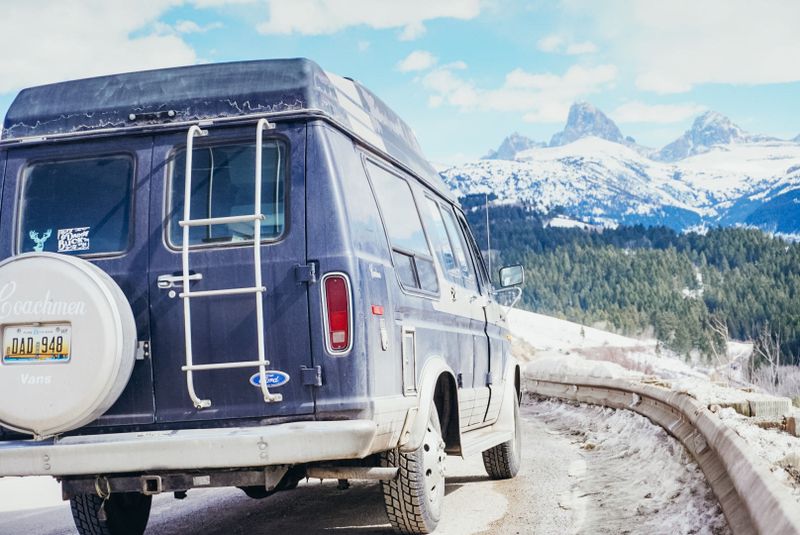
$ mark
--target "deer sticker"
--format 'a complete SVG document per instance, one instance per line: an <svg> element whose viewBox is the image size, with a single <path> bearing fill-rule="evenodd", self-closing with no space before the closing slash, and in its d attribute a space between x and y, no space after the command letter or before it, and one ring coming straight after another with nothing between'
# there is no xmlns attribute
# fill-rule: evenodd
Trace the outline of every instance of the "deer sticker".
<svg viewBox="0 0 800 535"><path fill-rule="evenodd" d="M35 242L34 251L38 252L42 252L44 249L44 245L47 240L52 234L52 229L49 229L43 233L41 237L39 236L38 232L34 231L33 230L29 232L29 237Z"/></svg>

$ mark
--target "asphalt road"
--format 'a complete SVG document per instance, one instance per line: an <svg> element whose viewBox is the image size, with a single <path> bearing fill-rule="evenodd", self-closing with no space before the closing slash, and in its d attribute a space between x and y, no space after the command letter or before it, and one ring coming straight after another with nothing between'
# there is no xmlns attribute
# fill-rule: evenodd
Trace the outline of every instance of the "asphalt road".
<svg viewBox="0 0 800 535"><path fill-rule="evenodd" d="M436 533L444 535L495 534L544 534L593 533L595 529L586 525L586 508L564 498L579 492L591 494L590 490L580 489L590 453L586 451L571 431L543 416L541 406L533 402L522 409L525 439L523 468L517 478L507 481L490 481L485 473L480 456L466 460L448 458L446 494L442 521ZM179 501L168 495L156 496L147 533L153 535L195 534L199 535L322 534L392 534L385 516L379 484L354 482L348 490L338 490L335 482L310 481L299 485L297 489L275 495L264 500L252 500L236 489L190 491L186 500ZM68 505L44 509L0 513L0 533L12 535L58 535L75 533Z"/></svg>

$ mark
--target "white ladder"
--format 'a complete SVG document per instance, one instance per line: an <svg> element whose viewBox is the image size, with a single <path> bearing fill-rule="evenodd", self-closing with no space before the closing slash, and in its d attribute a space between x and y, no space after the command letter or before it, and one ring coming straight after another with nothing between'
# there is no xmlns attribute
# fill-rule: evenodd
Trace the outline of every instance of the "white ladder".
<svg viewBox="0 0 800 535"><path fill-rule="evenodd" d="M202 371L255 367L259 369L259 384L266 403L282 401L282 395L269 392L266 377L266 368L270 363L265 356L263 294L266 290L262 283L261 246L261 223L265 218L261 211L262 203L262 160L263 130L274 129L275 125L263 118L258 121L256 132L254 214L191 220L191 192L193 143L195 137L208 135L208 130L203 130L197 125L191 126L187 132L183 221L179 223L183 230L182 241L182 276L183 290L180 296L183 301L185 345L185 364L181 369L186 373L188 393L196 409L209 408L212 400L200 398L195 391L193 372ZM258 349L258 360L254 361L231 362L207 364L193 364L192 347L191 299L196 298L235 295L254 294L256 301L256 314ZM255 278L254 287L227 288L201 291L190 291L189 281L193 280L189 267L190 231L191 227L238 223L249 222L254 223L253 242L253 255ZM276 168L280 170L280 160Z"/></svg>

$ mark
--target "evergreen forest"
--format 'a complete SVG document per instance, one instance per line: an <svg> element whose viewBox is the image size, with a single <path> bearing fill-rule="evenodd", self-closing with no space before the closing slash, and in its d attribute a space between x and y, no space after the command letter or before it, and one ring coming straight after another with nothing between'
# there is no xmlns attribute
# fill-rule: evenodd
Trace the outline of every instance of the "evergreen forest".
<svg viewBox="0 0 800 535"><path fill-rule="evenodd" d="M527 269L521 305L525 309L607 329L630 336L653 335L667 348L684 355L696 352L709 358L724 347L724 339L779 342L782 364L800 363L800 245L752 228L713 228L701 233L694 232L680 233L665 227L628 226L615 228L557 228L546 225L553 214L544 215L533 207L517 205L493 205L489 209L493 267L520 263ZM486 248L486 213L482 196L462 199L469 222L482 249Z"/></svg>

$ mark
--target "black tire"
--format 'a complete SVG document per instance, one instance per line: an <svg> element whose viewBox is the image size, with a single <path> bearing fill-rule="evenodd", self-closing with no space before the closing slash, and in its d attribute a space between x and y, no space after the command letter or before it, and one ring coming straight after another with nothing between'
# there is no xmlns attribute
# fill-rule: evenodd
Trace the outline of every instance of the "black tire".
<svg viewBox="0 0 800 535"><path fill-rule="evenodd" d="M152 496L148 496L138 493L118 493L111 495L105 504L105 515L101 514L103 499L96 495L82 495L72 498L70 502L74 522L79 535L143 535L149 519L152 500Z"/></svg>
<svg viewBox="0 0 800 535"><path fill-rule="evenodd" d="M422 445L412 453L405 453L395 449L382 454L382 466L399 467L398 477L390 481L383 481L382 486L386 512L391 524L397 532L406 535L428 534L435 530L440 519L445 486L444 464L446 455L438 413L435 406L431 406L431 414Z"/></svg>
<svg viewBox="0 0 800 535"><path fill-rule="evenodd" d="M522 441L518 397L514 394L514 438L483 452L483 462L486 470L491 479L499 480L502 479L510 479L516 476L520 468L521 463Z"/></svg>
<svg viewBox="0 0 800 535"><path fill-rule="evenodd" d="M295 473L290 472L286 474L274 489L269 491L263 486L258 487L254 486L244 487L239 487L249 498L259 500L264 499L278 492L292 490L296 489L301 478Z"/></svg>

